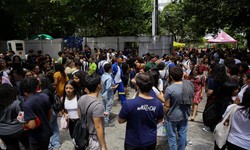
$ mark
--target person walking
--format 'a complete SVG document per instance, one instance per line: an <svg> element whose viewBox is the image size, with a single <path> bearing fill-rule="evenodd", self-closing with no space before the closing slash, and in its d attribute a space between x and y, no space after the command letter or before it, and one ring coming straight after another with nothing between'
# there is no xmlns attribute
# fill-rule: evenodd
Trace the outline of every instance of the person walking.
<svg viewBox="0 0 250 150"><path fill-rule="evenodd" d="M64 116L68 122L68 127L70 135L70 136L73 140L73 133L76 122L79 120L78 109L78 103L77 105L80 95L79 97L79 93L77 93L77 85L75 81L71 79L67 81L64 88L64 92L62 102L63 100L63 107L62 111Z"/></svg>
<svg viewBox="0 0 250 150"><path fill-rule="evenodd" d="M194 67L191 71L191 72L189 76L189 80L193 83L194 87L194 94L195 92L194 97L192 103L192 115L190 119L192 121L196 120L195 119L196 114L197 116L198 104L201 102L203 93L202 88L204 86L205 82L205 78L201 73L200 71L199 73L199 69L198 67Z"/></svg>

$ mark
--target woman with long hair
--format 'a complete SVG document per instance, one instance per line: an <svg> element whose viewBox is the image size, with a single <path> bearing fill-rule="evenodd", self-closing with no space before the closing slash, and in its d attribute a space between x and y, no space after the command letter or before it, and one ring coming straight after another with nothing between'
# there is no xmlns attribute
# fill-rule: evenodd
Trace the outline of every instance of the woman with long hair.
<svg viewBox="0 0 250 150"><path fill-rule="evenodd" d="M238 94L239 88L238 84L236 82L232 81L228 81L224 83L221 90L223 91L221 98L216 101L216 111L217 115L216 119L216 123L218 123L222 120L224 112L225 112L228 106L234 103L234 102L233 98ZM225 150L226 146L226 145L224 146L220 149L215 142L214 146L214 150Z"/></svg>
<svg viewBox="0 0 250 150"><path fill-rule="evenodd" d="M44 57L45 60L49 65L51 68L53 64L53 61L50 55L49 54L45 54L45 57L44 55L45 59Z"/></svg>
<svg viewBox="0 0 250 150"><path fill-rule="evenodd" d="M83 71L76 71L78 72L74 73L72 79L76 82L77 86L77 94L78 92L81 97L83 95L87 93L84 91L85 87L85 80L86 80L85 78L87 77L88 73Z"/></svg>
<svg viewBox="0 0 250 150"><path fill-rule="evenodd" d="M250 87L250 70L248 70L243 76L243 85L240 90L240 91L237 96L235 100L235 104L236 103L238 104L242 102L243 94L248 87Z"/></svg>
<svg viewBox="0 0 250 150"><path fill-rule="evenodd" d="M238 105L235 104L229 105L226 111L223 116L224 118L228 112L234 107L235 111L232 115L231 126L229 133L229 134L226 145L228 150L245 150L249 149L250 141L250 130L249 126L250 122L250 100L249 102L250 96L250 88L247 88L244 93L243 96L242 102Z"/></svg>
<svg viewBox="0 0 250 150"><path fill-rule="evenodd" d="M226 73L226 69L224 65L220 64L216 64L212 69L212 72L210 77L208 79L208 89L206 93L207 93L207 102L205 108L206 108L212 104L214 103L217 98L215 100L214 96L221 96L223 92L221 89L222 85L227 81L229 80L229 79Z"/></svg>
<svg viewBox="0 0 250 150"><path fill-rule="evenodd" d="M80 97L77 93L77 85L75 81L70 79L70 80L66 82L64 89L63 100L63 113L64 117L68 120L68 127L71 138L73 138L72 136L75 124L79 120L78 109L77 101L78 101Z"/></svg>
<svg viewBox="0 0 250 150"><path fill-rule="evenodd" d="M216 104L217 101L223 98L223 92L222 87L225 82L229 80L229 79L226 73L226 69L224 65L220 64L216 64L216 65L212 67L211 76L208 77L208 86L206 91L207 97L207 102L205 106L204 111L206 111L212 104ZM218 122L212 122L213 125L209 125L209 127L206 127L206 125L203 129L202 127L203 131L208 132L212 130L213 131L215 127ZM207 118L203 117L203 121L204 120Z"/></svg>
<svg viewBox="0 0 250 150"><path fill-rule="evenodd" d="M55 64L55 72L53 76L54 80L54 86L58 95L61 97L63 96L64 88L66 81L68 81L68 78L64 70L64 66L61 64Z"/></svg>
<svg viewBox="0 0 250 150"><path fill-rule="evenodd" d="M201 72L200 72L198 67L194 67L191 71L189 76L189 80L193 83L194 87L194 95L192 107L192 111L193 111L192 115L190 119L192 120L190 121L194 121L195 117L197 113L198 108L198 104L201 102L202 98L202 88L205 82L205 78L202 74L201 76Z"/></svg>
<svg viewBox="0 0 250 150"><path fill-rule="evenodd" d="M163 82L161 78L160 80L160 75L158 70L157 69L153 69L149 71L149 73L152 77L154 81L153 84L154 82L154 84L151 91L150 90L150 95L156 98L157 98L163 103L165 102L164 98L163 89Z"/></svg>

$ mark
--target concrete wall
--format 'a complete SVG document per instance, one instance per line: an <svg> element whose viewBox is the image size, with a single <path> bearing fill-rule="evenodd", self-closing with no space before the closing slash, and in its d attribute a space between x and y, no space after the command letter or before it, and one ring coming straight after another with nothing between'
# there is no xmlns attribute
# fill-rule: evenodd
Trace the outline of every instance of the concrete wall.
<svg viewBox="0 0 250 150"><path fill-rule="evenodd" d="M163 36L159 37L145 36L140 37L136 36L127 36L125 37L104 37L88 38L84 38L85 43L82 45L86 44L93 50L94 48L98 48L107 49L112 48L116 50L124 50L126 41L127 42L131 42L138 43L139 48L138 49L140 57L141 55L147 53L154 53L160 56L164 54L169 54L172 48L172 40L171 36ZM39 50L43 50L43 54L48 54L52 57L57 59L59 57L58 54L59 51L63 50L63 39L56 39L52 40L26 40L25 43L26 55L30 49L34 49L35 53ZM0 41L0 48L5 51L7 46L6 45L6 41L2 41L1 43Z"/></svg>
<svg viewBox="0 0 250 150"><path fill-rule="evenodd" d="M61 39L55 39L53 40L26 40L25 43L26 52L27 54L30 49L33 49L35 53L39 50L42 50L43 52L43 54L49 54L52 58L56 58L57 59L59 57L58 54L59 51L63 50L63 43L62 45L63 40Z"/></svg>
<svg viewBox="0 0 250 150"><path fill-rule="evenodd" d="M124 50L126 41L127 42L134 42L138 43L139 47L139 54L141 57L141 55L149 52L150 53L154 53L160 56L161 56L164 54L169 54L171 50L172 46L172 40L171 36L164 36L158 37L146 36L142 37L132 36L128 36L126 37L105 37L87 38L85 39L86 43L91 49L98 48L107 49L112 48L118 50Z"/></svg>

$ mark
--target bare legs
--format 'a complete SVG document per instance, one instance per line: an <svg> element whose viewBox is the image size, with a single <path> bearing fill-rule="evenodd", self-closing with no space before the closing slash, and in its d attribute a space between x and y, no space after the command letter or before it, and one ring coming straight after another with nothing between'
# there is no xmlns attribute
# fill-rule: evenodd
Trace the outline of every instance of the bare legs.
<svg viewBox="0 0 250 150"><path fill-rule="evenodd" d="M197 113L198 108L198 104L197 103L193 103L192 107L193 109L192 118L191 116L191 121L194 121L195 117Z"/></svg>

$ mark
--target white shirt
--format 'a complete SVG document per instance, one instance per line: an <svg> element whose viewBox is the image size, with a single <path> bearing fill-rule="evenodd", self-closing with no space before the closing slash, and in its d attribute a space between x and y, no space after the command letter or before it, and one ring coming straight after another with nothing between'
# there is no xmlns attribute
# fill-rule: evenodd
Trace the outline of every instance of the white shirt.
<svg viewBox="0 0 250 150"><path fill-rule="evenodd" d="M116 74L114 78L115 83L119 83L122 82L121 77L121 70L119 66L118 65L118 69Z"/></svg>
<svg viewBox="0 0 250 150"><path fill-rule="evenodd" d="M159 70L160 78L162 79L166 78L166 72L167 72L164 68L163 70Z"/></svg>
<svg viewBox="0 0 250 150"><path fill-rule="evenodd" d="M243 95L246 90L248 87L248 85L244 84L246 85L243 85L239 93L238 94L239 100L240 98L240 104L242 101Z"/></svg>
<svg viewBox="0 0 250 150"><path fill-rule="evenodd" d="M108 62L109 61L103 60L99 62L98 65L98 69L100 69L100 67L104 67L104 65L110 63Z"/></svg>
<svg viewBox="0 0 250 150"><path fill-rule="evenodd" d="M78 109L77 101L77 97L75 96L72 100L68 100L67 96L65 99L64 106L68 113L68 117L71 119L77 119L79 118L77 109Z"/></svg>
<svg viewBox="0 0 250 150"><path fill-rule="evenodd" d="M246 117L246 114L244 110L243 113L240 109L244 106L236 106L236 110L234 114L233 115L232 121L231 123L231 127L228 138L227 140L231 143L238 146L243 148L248 149L250 148L250 131L249 124L250 126L250 121L248 117ZM227 113L231 110L232 107L236 105L237 104L232 104L227 107L227 109L223 115L223 117L225 117Z"/></svg>
<svg viewBox="0 0 250 150"><path fill-rule="evenodd" d="M164 80L160 79L158 81L158 87L156 87L160 90L159 91L163 92L163 88L164 84L163 86L163 81Z"/></svg>

